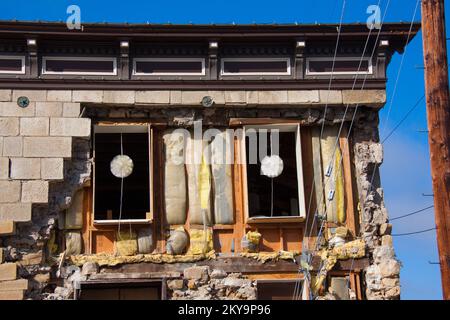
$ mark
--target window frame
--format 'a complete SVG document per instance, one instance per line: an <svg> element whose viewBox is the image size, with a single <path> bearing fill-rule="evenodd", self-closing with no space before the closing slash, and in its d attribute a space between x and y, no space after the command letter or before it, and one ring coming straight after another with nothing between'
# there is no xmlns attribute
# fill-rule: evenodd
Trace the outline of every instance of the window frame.
<svg viewBox="0 0 450 320"><path fill-rule="evenodd" d="M223 76L292 76L292 72L291 57L281 57L283 58L277 57L278 58L273 57L269 57L263 58L265 57L243 58L236 57L234 58L221 58L220 69L220 75ZM225 62L229 62L227 61L234 62L232 61L241 62L261 62L265 61L269 62L280 61L285 61L287 64L287 72L245 72L233 73L225 72L224 69Z"/></svg>
<svg viewBox="0 0 450 320"><path fill-rule="evenodd" d="M310 72L310 61L333 61L333 57L310 57L306 59L306 70L305 72L306 76L319 76L324 75L322 76L331 75L374 75L374 66L370 57L365 57L361 60L361 57L336 57L335 61L367 61L368 63L368 71L347 71L335 72L337 71L331 72Z"/></svg>
<svg viewBox="0 0 450 320"><path fill-rule="evenodd" d="M154 193L153 184L154 154L153 141L154 133L150 123L144 124L109 124L95 124L93 127L93 166L92 173L93 177L92 179L93 183L92 192L92 224L100 226L103 225L115 225L119 224L119 219L103 220L95 220L95 208L96 174L95 139L97 133L148 133L149 153L149 193L150 191L149 200L150 201L149 208L150 212L147 215L145 219L121 219L120 224L149 224L153 223L154 217Z"/></svg>
<svg viewBox="0 0 450 320"><path fill-rule="evenodd" d="M240 143L241 162L242 172L243 188L244 216L246 223L274 223L303 222L306 217L306 212L304 180L301 141L301 127L299 123L279 123L275 122L271 124L267 124L243 125L243 132ZM249 216L248 191L247 161L246 150L246 133L248 129L278 129L282 132L296 132L296 157L297 173L299 215L297 216L290 216L260 217L254 218Z"/></svg>
<svg viewBox="0 0 450 320"><path fill-rule="evenodd" d="M19 71L11 71L1 70L0 68L0 74L6 74L15 75L19 74L22 75L26 74L26 67L25 60L25 56L4 55L0 55L0 60L20 60L22 65L21 66L21 70Z"/></svg>
<svg viewBox="0 0 450 320"><path fill-rule="evenodd" d="M82 76L118 76L117 58L113 57L91 57L59 56L43 56L41 60L42 64L41 71L42 75L67 75L71 76L75 75ZM113 72L81 72L77 71L71 72L72 71L67 72L63 71L64 72L46 71L47 64L47 60L66 61L113 61Z"/></svg>
<svg viewBox="0 0 450 320"><path fill-rule="evenodd" d="M132 76L172 76L206 76L206 58L155 58L137 57L133 59ZM196 73L190 72L186 73L180 72L164 72L148 73L136 72L136 62L151 62L153 61L172 62L201 62L202 68L201 73Z"/></svg>

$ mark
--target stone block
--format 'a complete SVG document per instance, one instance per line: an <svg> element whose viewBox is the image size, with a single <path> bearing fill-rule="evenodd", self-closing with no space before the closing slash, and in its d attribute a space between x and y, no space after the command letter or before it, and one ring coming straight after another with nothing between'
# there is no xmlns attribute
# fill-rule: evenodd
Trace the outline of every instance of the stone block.
<svg viewBox="0 0 450 320"><path fill-rule="evenodd" d="M207 281L209 277L209 273L210 269L209 266L196 266L184 269L183 273L185 279L192 280Z"/></svg>
<svg viewBox="0 0 450 320"><path fill-rule="evenodd" d="M19 133L19 119L17 118L0 118L0 136L17 136Z"/></svg>
<svg viewBox="0 0 450 320"><path fill-rule="evenodd" d="M63 117L69 117L78 118L80 114L80 103L74 103L71 102L67 103L63 103Z"/></svg>
<svg viewBox="0 0 450 320"><path fill-rule="evenodd" d="M306 104L317 103L320 101L319 98L319 91L317 90L289 90L288 93L288 103L291 104Z"/></svg>
<svg viewBox="0 0 450 320"><path fill-rule="evenodd" d="M246 91L246 103L249 105L255 105L259 103L258 95L258 91Z"/></svg>
<svg viewBox="0 0 450 320"><path fill-rule="evenodd" d="M338 90L319 90L319 102L322 104L334 105L343 103L342 91Z"/></svg>
<svg viewBox="0 0 450 320"><path fill-rule="evenodd" d="M0 180L10 179L9 178L9 158L4 157L0 157Z"/></svg>
<svg viewBox="0 0 450 320"><path fill-rule="evenodd" d="M0 101L2 102L6 102L11 101L12 97L12 90L10 89L1 89L0 92Z"/></svg>
<svg viewBox="0 0 450 320"><path fill-rule="evenodd" d="M383 236L384 235L390 235L392 231L392 224L387 223L383 223L385 224L380 225L379 232L379 234Z"/></svg>
<svg viewBox="0 0 450 320"><path fill-rule="evenodd" d="M49 132L49 118L43 117L36 117L34 118L21 118L20 121L20 135L25 136L48 136Z"/></svg>
<svg viewBox="0 0 450 320"><path fill-rule="evenodd" d="M0 300L6 300L4 301L11 300L9 301L18 300L23 300L24 298L24 290L15 290L13 291L0 291Z"/></svg>
<svg viewBox="0 0 450 320"><path fill-rule="evenodd" d="M380 273L383 278L396 277L399 275L401 266L399 262L397 260L393 259L383 260L379 265L380 271Z"/></svg>
<svg viewBox="0 0 450 320"><path fill-rule="evenodd" d="M88 102L99 103L103 102L103 91L95 90L74 90L72 93L72 102Z"/></svg>
<svg viewBox="0 0 450 320"><path fill-rule="evenodd" d="M224 105L225 103L225 95L224 91L208 91L208 93L207 95L211 96L216 106L217 105Z"/></svg>
<svg viewBox="0 0 450 320"><path fill-rule="evenodd" d="M0 221L9 221L13 220L15 222L27 222L31 221L32 207L30 203L10 203L6 204L0 204Z"/></svg>
<svg viewBox="0 0 450 320"><path fill-rule="evenodd" d="M20 181L14 181L2 180L4 181L0 181L0 203L10 203L19 202L20 200L20 195L21 185Z"/></svg>
<svg viewBox="0 0 450 320"><path fill-rule="evenodd" d="M14 90L13 92L13 96L12 100L16 102L18 98L22 96L26 96L31 102L46 101L47 95L47 94L46 90Z"/></svg>
<svg viewBox="0 0 450 320"><path fill-rule="evenodd" d="M22 187L22 202L29 203L27 202L34 203L48 203L48 195L49 185L48 181L36 180L38 181L27 181L23 182Z"/></svg>
<svg viewBox="0 0 450 320"><path fill-rule="evenodd" d="M40 179L40 159L34 158L11 158L11 171L10 175L11 179Z"/></svg>
<svg viewBox="0 0 450 320"><path fill-rule="evenodd" d="M178 90L174 90L170 91L170 104L173 105L178 105L182 103L182 92Z"/></svg>
<svg viewBox="0 0 450 320"><path fill-rule="evenodd" d="M0 102L0 116L7 117L34 117L36 109L35 104L36 103L32 102L25 108L19 107L17 103L18 102L12 101L14 102Z"/></svg>
<svg viewBox="0 0 450 320"><path fill-rule="evenodd" d="M38 251L38 252L29 253L22 256L21 261L20 259L19 264L23 266L38 265L43 263L44 259L43 253L42 251Z"/></svg>
<svg viewBox="0 0 450 320"><path fill-rule="evenodd" d="M184 280L182 279L175 279L173 280L169 280L167 283L168 288L171 290L182 290L184 287Z"/></svg>
<svg viewBox="0 0 450 320"><path fill-rule="evenodd" d="M91 130L91 119L87 118L50 118L50 136L63 136L84 137L89 137Z"/></svg>
<svg viewBox="0 0 450 320"><path fill-rule="evenodd" d="M385 235L381 237L382 246L387 246L392 247L393 245L393 239L391 235Z"/></svg>
<svg viewBox="0 0 450 320"><path fill-rule="evenodd" d="M23 138L18 136L16 137L4 137L3 142L3 156L14 157L18 157L22 156L23 144Z"/></svg>
<svg viewBox="0 0 450 320"><path fill-rule="evenodd" d="M24 157L32 157L55 158L59 157L66 158L70 158L72 155L72 139L69 137L24 137L24 144L23 153Z"/></svg>
<svg viewBox="0 0 450 320"><path fill-rule="evenodd" d="M0 221L0 236L4 236L13 235L15 234L15 225L14 221L10 221L12 220L8 221ZM0 249L0 255L4 254L3 253L3 249L1 247ZM0 257L0 263L4 262L3 261Z"/></svg>
<svg viewBox="0 0 450 320"><path fill-rule="evenodd" d="M259 104L279 104L284 105L288 104L288 95L286 90L281 90L277 91L260 91L258 92L258 96Z"/></svg>
<svg viewBox="0 0 450 320"><path fill-rule="evenodd" d="M27 290L28 288L28 280L26 279L20 279L16 280L6 281L0 282L0 292L8 291L23 290Z"/></svg>
<svg viewBox="0 0 450 320"><path fill-rule="evenodd" d="M64 160L61 158L45 158L41 159L41 179L48 180L63 180L64 176Z"/></svg>
<svg viewBox="0 0 450 320"><path fill-rule="evenodd" d="M242 105L247 103L246 98L246 92L244 91L226 91L224 95L225 95L225 104L229 105L231 104L232 105L241 104Z"/></svg>
<svg viewBox="0 0 450 320"><path fill-rule="evenodd" d="M17 267L16 263L2 263L4 264L0 264L0 281L3 281L16 280L17 276Z"/></svg>
<svg viewBox="0 0 450 320"><path fill-rule="evenodd" d="M385 90L343 90L342 93L343 99L343 103L352 105L361 104L368 106L372 106L379 107L383 106L386 102L386 94Z"/></svg>
<svg viewBox="0 0 450 320"><path fill-rule="evenodd" d="M99 267L97 263L93 262L85 262L82 267L81 274L86 276L87 275L95 274L99 272Z"/></svg>
<svg viewBox="0 0 450 320"><path fill-rule="evenodd" d="M201 100L202 102L203 97L208 95L207 92L203 91L182 91L182 104L185 105L201 106Z"/></svg>
<svg viewBox="0 0 450 320"><path fill-rule="evenodd" d="M104 91L103 96L103 103L122 104L134 104L135 102L135 91L130 91L118 90L116 91Z"/></svg>
<svg viewBox="0 0 450 320"><path fill-rule="evenodd" d="M47 93L47 101L52 102L67 102L72 100L72 91L70 90L48 90Z"/></svg>
<svg viewBox="0 0 450 320"><path fill-rule="evenodd" d="M41 117L61 117L62 115L63 106L62 102L40 102L36 103L36 116Z"/></svg>
<svg viewBox="0 0 450 320"><path fill-rule="evenodd" d="M168 91L136 91L135 100L136 103L147 104L169 104L170 100L170 91L166 90Z"/></svg>

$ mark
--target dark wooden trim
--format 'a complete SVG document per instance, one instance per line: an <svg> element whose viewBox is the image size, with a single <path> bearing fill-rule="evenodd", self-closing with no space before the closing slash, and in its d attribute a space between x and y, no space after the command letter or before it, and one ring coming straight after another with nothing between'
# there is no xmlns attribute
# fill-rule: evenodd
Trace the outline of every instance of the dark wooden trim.
<svg viewBox="0 0 450 320"><path fill-rule="evenodd" d="M312 79L304 80L287 80L271 81L267 80L253 81L238 80L234 81L222 81L218 80L202 81L188 80L190 81L154 80L143 81L131 80L113 80L71 79L0 79L0 89L33 89L90 90L150 90L154 89L163 90L175 89L186 90L292 90L327 90L329 85L329 80L325 79L316 80ZM352 89L354 80L352 79L337 79L332 82L331 89L338 90ZM364 85L364 89L377 89L384 90L386 87L386 79L367 79ZM356 82L355 90L360 90L365 80L361 79Z"/></svg>

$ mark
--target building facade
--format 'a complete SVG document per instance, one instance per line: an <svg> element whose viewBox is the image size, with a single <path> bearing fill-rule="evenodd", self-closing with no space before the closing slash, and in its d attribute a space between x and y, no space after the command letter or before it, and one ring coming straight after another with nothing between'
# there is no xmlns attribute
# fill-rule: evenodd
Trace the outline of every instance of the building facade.
<svg viewBox="0 0 450 320"><path fill-rule="evenodd" d="M386 70L393 53L402 51L408 42L409 24L384 24L381 30L369 30L366 25L298 25L142 25L87 24L80 30L68 30L64 23L0 22L0 299L396 299L400 297L399 274L401 269L392 246L391 227L384 203L378 168L384 157L378 133L378 112L386 102ZM413 25L413 37L420 27Z"/></svg>

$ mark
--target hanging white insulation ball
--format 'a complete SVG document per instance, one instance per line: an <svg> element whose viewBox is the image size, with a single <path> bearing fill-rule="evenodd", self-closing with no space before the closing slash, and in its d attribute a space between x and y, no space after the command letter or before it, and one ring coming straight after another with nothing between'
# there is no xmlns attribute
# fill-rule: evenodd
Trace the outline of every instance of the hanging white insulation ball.
<svg viewBox="0 0 450 320"><path fill-rule="evenodd" d="M134 166L133 161L129 156L125 155L118 155L113 158L113 159L110 164L110 169L112 174L116 177L121 178L125 178L129 176L133 172L133 168Z"/></svg>
<svg viewBox="0 0 450 320"><path fill-rule="evenodd" d="M277 155L273 155L271 156L266 156L262 159L261 164L261 175L264 175L270 178L274 178L279 176L282 173L284 165L283 160Z"/></svg>

